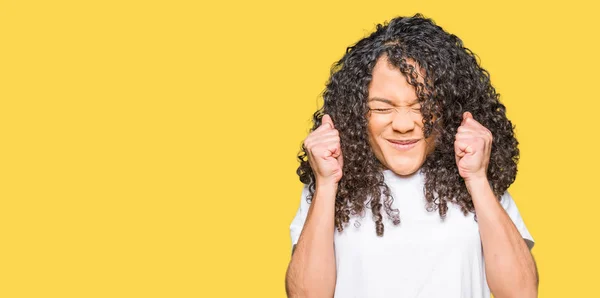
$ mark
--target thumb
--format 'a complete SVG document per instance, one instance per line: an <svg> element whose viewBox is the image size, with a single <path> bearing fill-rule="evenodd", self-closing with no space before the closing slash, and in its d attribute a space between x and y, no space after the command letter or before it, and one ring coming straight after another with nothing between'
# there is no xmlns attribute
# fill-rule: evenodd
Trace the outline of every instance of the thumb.
<svg viewBox="0 0 600 298"><path fill-rule="evenodd" d="M461 125L465 125L464 124L468 117L469 118L473 118L471 113L469 112L464 112L463 115L463 119L461 123Z"/></svg>
<svg viewBox="0 0 600 298"><path fill-rule="evenodd" d="M331 128L334 128L333 122L331 118L328 114L325 114L322 118L322 125L329 124Z"/></svg>

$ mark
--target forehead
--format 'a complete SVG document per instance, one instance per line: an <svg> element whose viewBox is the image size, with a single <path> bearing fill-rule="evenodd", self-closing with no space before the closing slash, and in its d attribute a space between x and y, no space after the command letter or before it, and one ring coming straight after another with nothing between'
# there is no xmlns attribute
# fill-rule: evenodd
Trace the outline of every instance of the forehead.
<svg viewBox="0 0 600 298"><path fill-rule="evenodd" d="M368 88L369 96L369 100L375 97L380 98L387 99L398 105L403 104L408 104L416 101L417 97L415 88L407 82L407 79L405 75L401 73L399 69L389 63L386 55L382 55L377 61L372 72L372 79ZM407 59L407 63L417 69L418 80L423 83L423 75L422 71L414 60L410 59Z"/></svg>

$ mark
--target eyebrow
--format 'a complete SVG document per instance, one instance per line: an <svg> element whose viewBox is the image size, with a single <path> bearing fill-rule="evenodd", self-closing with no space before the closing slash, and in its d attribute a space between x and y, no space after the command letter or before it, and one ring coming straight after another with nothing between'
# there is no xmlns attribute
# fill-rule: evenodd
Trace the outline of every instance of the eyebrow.
<svg viewBox="0 0 600 298"><path fill-rule="evenodd" d="M379 97L373 97L369 99L368 102L373 101L378 101L386 103L391 105L395 105L394 104L391 100ZM407 105L414 105L418 103L418 99L414 99Z"/></svg>

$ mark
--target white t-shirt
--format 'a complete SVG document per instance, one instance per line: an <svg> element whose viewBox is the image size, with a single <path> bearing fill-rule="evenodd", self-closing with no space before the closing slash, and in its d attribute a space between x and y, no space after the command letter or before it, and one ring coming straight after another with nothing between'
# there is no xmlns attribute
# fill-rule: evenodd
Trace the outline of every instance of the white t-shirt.
<svg viewBox="0 0 600 298"><path fill-rule="evenodd" d="M485 266L478 224L473 218L475 214L469 213L466 217L457 205L449 203L447 215L443 222L437 211L429 212L425 209L426 200L423 193L424 175L421 170L408 177L400 177L390 170L384 170L384 176L394 198L393 208L398 208L401 222L398 226L394 226L382 207L385 228L383 237L378 237L375 232L375 226L370 207L365 209L365 217L351 216L349 225L345 227L342 233L335 230L334 241L337 275L334 298L367 297L438 298L490 298L490 292L485 275ZM527 228L512 197L507 190L502 197L501 204L504 208L529 246L533 247L534 241ZM302 192L300 206L290 226L292 245L296 244L301 233L307 214L309 205L306 201L308 186L304 185Z"/></svg>

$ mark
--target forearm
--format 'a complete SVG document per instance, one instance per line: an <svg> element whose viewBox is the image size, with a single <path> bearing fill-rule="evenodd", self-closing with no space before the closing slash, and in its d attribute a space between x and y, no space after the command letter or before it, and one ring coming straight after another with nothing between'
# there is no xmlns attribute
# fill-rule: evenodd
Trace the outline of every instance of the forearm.
<svg viewBox="0 0 600 298"><path fill-rule="evenodd" d="M316 189L315 193L310 206L305 223L292 256L286 275L286 290L288 297L333 297L336 278L336 269L333 236L334 230L335 199L337 186L325 186Z"/></svg>
<svg viewBox="0 0 600 298"><path fill-rule="evenodd" d="M467 187L473 199L478 222L483 249L487 282L494 296L498 298L527 297L537 297L537 274L533 258L530 251L518 230L495 196L487 180L482 180L475 182L468 182Z"/></svg>

